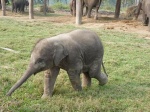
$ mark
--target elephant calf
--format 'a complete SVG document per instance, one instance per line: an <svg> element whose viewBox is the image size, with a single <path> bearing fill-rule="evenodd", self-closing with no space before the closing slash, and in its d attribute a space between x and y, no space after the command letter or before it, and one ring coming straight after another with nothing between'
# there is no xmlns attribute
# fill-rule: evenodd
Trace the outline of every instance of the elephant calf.
<svg viewBox="0 0 150 112"><path fill-rule="evenodd" d="M100 86L106 84L108 80L107 77L106 73L101 73L101 64L104 68L103 63L103 57L104 51L103 46L97 34L92 31L86 30L76 30L69 33L61 34L50 38L46 38L41 40L37 42L31 54L30 62L26 71L19 81L11 88L7 94L8 95L10 95L19 87L33 74L37 74L38 72L45 71L44 88L44 93L42 97L43 98L45 98L52 95L53 90L56 79L60 70L60 68L66 70L72 85L74 89L79 91L82 90L80 78L80 74L83 73L83 78L82 86L90 86L91 84L91 78L96 78L99 82Z"/></svg>
<svg viewBox="0 0 150 112"><path fill-rule="evenodd" d="M27 7L29 4L28 0L12 0L12 13L15 9L16 14L18 12L16 11L24 12L25 6Z"/></svg>

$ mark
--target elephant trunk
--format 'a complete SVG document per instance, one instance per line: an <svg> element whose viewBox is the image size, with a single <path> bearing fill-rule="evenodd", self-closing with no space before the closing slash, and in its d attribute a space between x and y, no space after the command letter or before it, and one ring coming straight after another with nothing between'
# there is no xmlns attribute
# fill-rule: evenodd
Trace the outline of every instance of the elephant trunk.
<svg viewBox="0 0 150 112"><path fill-rule="evenodd" d="M21 76L20 81L19 79L15 85L13 85L13 86L6 95L9 96L11 96L11 94L25 82L33 73L33 72L32 68L29 67L22 77Z"/></svg>

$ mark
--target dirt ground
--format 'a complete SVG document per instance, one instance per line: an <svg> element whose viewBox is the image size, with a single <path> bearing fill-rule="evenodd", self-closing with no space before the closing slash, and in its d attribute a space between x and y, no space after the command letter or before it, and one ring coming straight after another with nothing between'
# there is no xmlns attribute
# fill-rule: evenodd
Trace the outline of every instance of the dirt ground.
<svg viewBox="0 0 150 112"><path fill-rule="evenodd" d="M150 39L150 33L147 26L143 26L141 20L141 16L139 16L138 20L131 20L133 19L128 20L123 18L122 13L120 17L118 20L114 19L114 17L113 13L106 12L104 13L100 13L99 16L98 20L94 20L94 18L89 18L83 17L82 20L82 25L80 25L81 27L92 28L101 28L110 30L114 30L122 32L126 32L135 33L141 35L139 36L146 39ZM9 10L7 10L6 13L7 15L4 17L2 18L11 18L20 21L38 21L49 22L53 22L55 24L59 25L70 24L75 25L75 17L71 16L70 13L71 12L63 11L56 11L54 12L56 13L51 15L53 16L46 16L45 18L41 12L40 14L35 11L35 15L33 20L29 20L28 17L28 13L22 14L17 13L13 13ZM56 16L55 14L60 14L61 15ZM0 14L2 14L1 10L0 9ZM3 17L1 16L0 16L1 18Z"/></svg>

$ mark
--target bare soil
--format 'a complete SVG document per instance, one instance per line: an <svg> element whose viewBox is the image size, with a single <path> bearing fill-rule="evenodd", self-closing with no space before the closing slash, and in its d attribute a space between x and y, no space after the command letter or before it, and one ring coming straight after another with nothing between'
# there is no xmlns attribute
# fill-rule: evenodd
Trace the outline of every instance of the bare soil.
<svg viewBox="0 0 150 112"><path fill-rule="evenodd" d="M100 13L99 16L98 20L94 20L93 16L90 18L82 17L82 23L81 27L92 28L101 28L109 30L113 30L121 32L127 32L139 34L138 38L139 37L141 37L146 39L150 39L150 31L148 31L148 27L147 26L143 26L141 20L141 16L139 16L138 20L134 20L130 19L131 20L124 19L122 15L121 15L119 19L114 19L114 16L112 12L111 13L105 12L107 13ZM55 14L53 14L49 16L43 16L43 13L35 11L35 15L33 20L29 20L28 17L28 13L21 14L19 13L13 13L9 10L7 10L6 13L7 15L4 17L2 18L11 18L20 21L38 21L47 22L51 22L57 25L59 25L70 24L75 25L75 17L71 16L69 11L55 11ZM0 9L0 13L2 14L2 12ZM3 17L1 16L0 16L1 18ZM59 15L56 15L57 14Z"/></svg>

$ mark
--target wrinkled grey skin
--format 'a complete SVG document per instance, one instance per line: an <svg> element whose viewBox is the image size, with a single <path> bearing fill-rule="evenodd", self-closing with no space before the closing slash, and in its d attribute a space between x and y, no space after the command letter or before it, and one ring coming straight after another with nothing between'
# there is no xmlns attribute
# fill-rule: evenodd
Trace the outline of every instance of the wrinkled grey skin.
<svg viewBox="0 0 150 112"><path fill-rule="evenodd" d="M60 68L66 70L68 74L69 78L74 89L78 91L82 90L80 76L81 73L83 73L82 84L83 87L92 85L91 84L91 78L96 78L99 82L100 85L103 85L107 83L108 79L107 80L107 75L103 73L101 73L101 68L103 57L104 51L103 46L97 34L91 31L87 30L76 30L69 33L63 34L53 37L44 39L39 41L35 46L31 54L30 64L29 64L28 68L24 74L18 82L11 88L7 94L8 95L10 95L19 87L32 75L45 70L44 89L44 93L42 97L43 98L45 98L51 96L53 91L55 82L57 77L60 70Z"/></svg>
<svg viewBox="0 0 150 112"><path fill-rule="evenodd" d="M140 0L138 7L138 11L137 16L138 17L140 10L142 10L142 14L143 20L142 19L143 25L148 26L148 27L150 31L150 24L149 20L150 16L150 0Z"/></svg>
<svg viewBox="0 0 150 112"><path fill-rule="evenodd" d="M82 11L82 15L88 16L86 17L90 18L91 16L91 12L94 7L96 9L94 19L98 19L98 11L101 4L101 1L103 0L81 0L81 2L82 6L81 4ZM76 14L76 0L71 0L70 5L70 10L72 15L75 16ZM86 7L86 11L85 14L83 14L83 10L85 6Z"/></svg>
<svg viewBox="0 0 150 112"><path fill-rule="evenodd" d="M29 4L30 3L26 0L12 0L12 13L15 9L16 14L18 12L16 11L24 12L25 6L28 6Z"/></svg>

